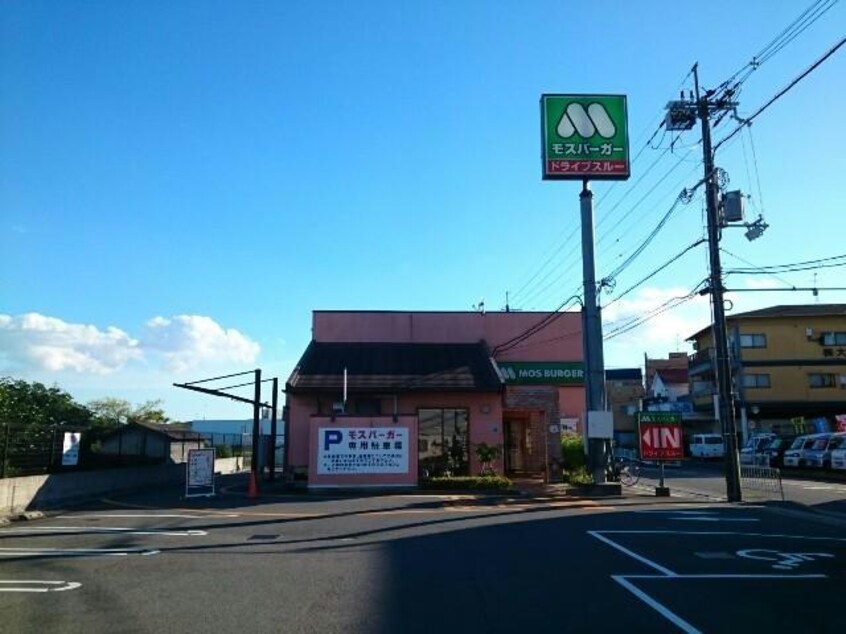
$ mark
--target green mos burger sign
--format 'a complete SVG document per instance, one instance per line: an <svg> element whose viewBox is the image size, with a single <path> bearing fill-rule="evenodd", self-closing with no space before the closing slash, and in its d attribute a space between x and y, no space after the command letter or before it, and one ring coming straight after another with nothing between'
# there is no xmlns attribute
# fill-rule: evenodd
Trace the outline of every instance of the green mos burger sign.
<svg viewBox="0 0 846 634"><path fill-rule="evenodd" d="M630 175L627 121L627 104L625 95L587 95L543 94L541 100L543 178L549 180L626 180Z"/></svg>
<svg viewBox="0 0 846 634"><path fill-rule="evenodd" d="M496 362L501 374L507 384L528 385L583 385L585 380L584 375L584 364L580 362Z"/></svg>

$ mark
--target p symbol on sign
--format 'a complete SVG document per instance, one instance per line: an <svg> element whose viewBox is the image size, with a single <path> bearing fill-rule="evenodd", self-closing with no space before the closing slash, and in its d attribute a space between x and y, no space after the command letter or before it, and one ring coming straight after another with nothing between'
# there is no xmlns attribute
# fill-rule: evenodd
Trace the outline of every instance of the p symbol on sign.
<svg viewBox="0 0 846 634"><path fill-rule="evenodd" d="M341 431L337 430L326 430L324 433L324 451L328 451L331 445L337 444L341 443L343 437Z"/></svg>

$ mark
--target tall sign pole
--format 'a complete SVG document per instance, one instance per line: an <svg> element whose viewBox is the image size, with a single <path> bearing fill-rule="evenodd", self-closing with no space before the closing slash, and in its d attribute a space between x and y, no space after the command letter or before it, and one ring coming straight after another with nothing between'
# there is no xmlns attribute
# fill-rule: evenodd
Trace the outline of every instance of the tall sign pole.
<svg viewBox="0 0 846 634"><path fill-rule="evenodd" d="M738 502L742 499L737 438L730 362L727 342L720 253L719 249L720 227L717 198L718 186L716 179L710 127L710 113L712 106L707 95L701 97L698 74L698 64L693 66L697 112L701 124L704 160L704 178L706 199L707 229L709 251L710 281L713 309L713 332L716 355L716 373L718 396L718 413L725 442L726 452L725 462L727 497L728 502Z"/></svg>
<svg viewBox="0 0 846 634"><path fill-rule="evenodd" d="M593 199L589 180L626 180L630 173L627 125L627 104L625 95L584 95L544 94L541 101L543 179L548 180L578 180L582 182L580 197L580 212L582 243L584 300L583 305L583 343L586 373L586 420L590 465L596 484L605 482L606 449L611 436L594 433L591 426L591 412L605 411L605 374L603 354L601 313L598 303L595 273Z"/></svg>

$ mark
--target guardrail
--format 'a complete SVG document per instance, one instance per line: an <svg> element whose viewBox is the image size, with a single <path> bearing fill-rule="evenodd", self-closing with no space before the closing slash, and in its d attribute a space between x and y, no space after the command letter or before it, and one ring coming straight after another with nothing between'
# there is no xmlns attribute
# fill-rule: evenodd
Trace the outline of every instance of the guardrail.
<svg viewBox="0 0 846 634"><path fill-rule="evenodd" d="M740 469L741 475L741 486L744 493L751 492L759 495L757 497L776 498L784 502L784 493L780 469L774 467L758 465L741 465Z"/></svg>

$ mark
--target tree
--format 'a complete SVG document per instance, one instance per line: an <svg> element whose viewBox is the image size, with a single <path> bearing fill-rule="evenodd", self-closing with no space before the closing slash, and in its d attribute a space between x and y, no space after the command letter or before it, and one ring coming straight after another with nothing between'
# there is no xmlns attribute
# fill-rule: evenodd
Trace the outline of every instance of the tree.
<svg viewBox="0 0 846 634"><path fill-rule="evenodd" d="M162 400L153 400L147 401L140 405L134 407L128 400L111 397L106 397L91 401L86 406L92 411L95 424L105 427L114 427L127 422L142 422L167 423L169 419L162 408Z"/></svg>
<svg viewBox="0 0 846 634"><path fill-rule="evenodd" d="M49 387L37 382L30 382L3 376L0 380L0 423L10 424L15 427L24 428L64 423L70 426L86 426L91 422L92 414L89 409L75 401L71 395L56 386Z"/></svg>

